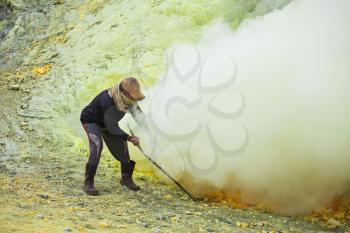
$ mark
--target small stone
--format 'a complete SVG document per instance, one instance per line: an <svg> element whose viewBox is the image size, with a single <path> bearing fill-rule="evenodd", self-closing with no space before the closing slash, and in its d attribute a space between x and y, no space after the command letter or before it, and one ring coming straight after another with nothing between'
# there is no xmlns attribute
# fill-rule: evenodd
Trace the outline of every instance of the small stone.
<svg viewBox="0 0 350 233"><path fill-rule="evenodd" d="M13 84L9 86L9 90L19 90L20 88L20 86L16 84Z"/></svg>
<svg viewBox="0 0 350 233"><path fill-rule="evenodd" d="M172 195L168 195L170 194L166 195L163 197L167 200L171 200L172 199Z"/></svg>
<svg viewBox="0 0 350 233"><path fill-rule="evenodd" d="M185 196L181 196L183 197L180 197L180 200L186 201L189 200L189 197Z"/></svg>
<svg viewBox="0 0 350 233"><path fill-rule="evenodd" d="M18 204L18 207L25 209L30 209L30 206L28 205L22 204Z"/></svg>
<svg viewBox="0 0 350 233"><path fill-rule="evenodd" d="M247 228L248 226L248 224L243 222L236 222L236 226L242 228Z"/></svg>
<svg viewBox="0 0 350 233"><path fill-rule="evenodd" d="M20 124L21 127L25 127L29 125L27 124L29 123L22 121Z"/></svg>
<svg viewBox="0 0 350 233"><path fill-rule="evenodd" d="M17 172L15 171L12 171L8 174L15 176L13 175L17 175Z"/></svg>
<svg viewBox="0 0 350 233"><path fill-rule="evenodd" d="M164 215L160 214L158 214L157 217L158 220L162 220L161 221L166 219L166 217Z"/></svg>
<svg viewBox="0 0 350 233"><path fill-rule="evenodd" d="M87 223L84 227L88 229L95 229L95 227L91 226L93 225L88 224Z"/></svg>
<svg viewBox="0 0 350 233"><path fill-rule="evenodd" d="M101 222L100 225L101 228L109 228L110 226L110 224L106 222Z"/></svg>
<svg viewBox="0 0 350 233"><path fill-rule="evenodd" d="M208 226L207 229L208 232L214 232L213 228L210 226Z"/></svg>
<svg viewBox="0 0 350 233"><path fill-rule="evenodd" d="M257 226L260 227L260 228L265 226L266 224L266 222L261 222L257 223Z"/></svg>
<svg viewBox="0 0 350 233"><path fill-rule="evenodd" d="M27 93L31 93L31 90L29 89L24 89L22 90L23 92L29 94Z"/></svg>
<svg viewBox="0 0 350 233"><path fill-rule="evenodd" d="M72 230L72 229L68 227L64 229L64 232L71 232Z"/></svg>
<svg viewBox="0 0 350 233"><path fill-rule="evenodd" d="M56 0L54 3L54 5L59 5L64 4L65 1L63 0Z"/></svg>
<svg viewBox="0 0 350 233"><path fill-rule="evenodd" d="M141 225L142 226L146 228L150 227L148 226L150 225L146 222L142 222Z"/></svg>
<svg viewBox="0 0 350 233"><path fill-rule="evenodd" d="M44 199L48 199L49 197L49 195L47 194L39 194L38 196Z"/></svg>
<svg viewBox="0 0 350 233"><path fill-rule="evenodd" d="M26 109L30 106L26 103L24 103L20 105L20 108L22 109Z"/></svg>
<svg viewBox="0 0 350 233"><path fill-rule="evenodd" d="M198 216L201 216L203 214L200 212L195 212L194 214Z"/></svg>
<svg viewBox="0 0 350 233"><path fill-rule="evenodd" d="M328 224L338 227L342 226L342 225L339 221L332 218L331 217L328 221Z"/></svg>
<svg viewBox="0 0 350 233"><path fill-rule="evenodd" d="M44 215L40 214L38 214L34 217L37 219L43 219L44 217Z"/></svg>

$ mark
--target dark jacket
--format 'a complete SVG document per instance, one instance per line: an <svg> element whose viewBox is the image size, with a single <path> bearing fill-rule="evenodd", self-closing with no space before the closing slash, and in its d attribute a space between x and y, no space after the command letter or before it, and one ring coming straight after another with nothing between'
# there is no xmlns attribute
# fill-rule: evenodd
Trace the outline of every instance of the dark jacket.
<svg viewBox="0 0 350 233"><path fill-rule="evenodd" d="M127 140L128 134L123 131L119 126L118 122L125 116L125 112L119 111L116 107L112 97L109 97L108 90L104 90L99 94L82 110L81 114L80 119L83 124L88 123L95 123L101 127L107 129L111 133L119 136L125 140ZM142 112L138 105L136 105L130 108L130 113L134 116L137 112L142 113Z"/></svg>

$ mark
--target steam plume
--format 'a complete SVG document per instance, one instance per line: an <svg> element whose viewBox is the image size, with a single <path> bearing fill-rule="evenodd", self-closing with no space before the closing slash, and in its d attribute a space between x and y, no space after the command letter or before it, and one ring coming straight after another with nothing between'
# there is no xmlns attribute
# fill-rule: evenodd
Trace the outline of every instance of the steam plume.
<svg viewBox="0 0 350 233"><path fill-rule="evenodd" d="M168 51L167 59L169 66L158 85L150 93L151 98L147 104L149 108L148 114L153 134L158 139L155 147L148 138L143 144L163 166L179 179L191 185L193 191L202 194L223 190L232 194L239 189L243 198L252 199L279 206L283 211L290 213L300 212L324 205L332 199L349 191L350 177L350 142L350 27L349 0L295 0L281 10L276 11L264 16L245 22L233 33L225 23L219 21L204 31L202 41L196 45L178 45Z"/></svg>

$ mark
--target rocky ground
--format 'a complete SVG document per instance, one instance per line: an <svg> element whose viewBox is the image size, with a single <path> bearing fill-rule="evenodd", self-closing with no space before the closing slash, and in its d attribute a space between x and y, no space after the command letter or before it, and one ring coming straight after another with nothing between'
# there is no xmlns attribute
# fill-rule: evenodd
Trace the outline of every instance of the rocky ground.
<svg viewBox="0 0 350 233"><path fill-rule="evenodd" d="M74 92L77 83L70 81L74 76L81 77L86 73L73 74L72 68L82 64L69 66L68 56L72 56L80 49L73 46L79 43L70 32L74 30L85 32L100 24L97 12L111 1L98 1L93 5L84 5L79 1L41 1L2 1L0 5L1 14L0 75L0 99L1 103L0 120L0 232L230 232L345 232L350 231L348 211L342 215L329 218L302 216L283 216L267 210L250 208L241 209L233 208L227 204L208 200L193 201L173 185L165 183L149 173L137 171L135 175L136 183L141 184L142 190L136 193L125 189L118 184L120 170L109 154L105 153L98 171L96 183L102 195L95 197L85 195L82 190L83 174L87 151L76 146L76 142L72 142L58 133L60 119L75 110L56 103L78 95ZM66 14L70 11L78 17L79 13L87 11L91 13L82 24L75 18ZM110 64L108 62L99 68L94 63L87 66L91 71L108 68ZM116 60L102 53L105 61ZM76 49L75 53L69 54L70 49ZM61 129L69 130L64 124ZM162 1L152 1L153 5ZM201 22L202 17L195 18ZM157 47L154 51L161 53ZM119 27L113 24L111 28ZM138 52L137 48L130 48Z"/></svg>
<svg viewBox="0 0 350 233"><path fill-rule="evenodd" d="M336 220L330 223L317 219L313 222L302 217L284 216L267 211L252 208L236 209L224 204L212 202L207 200L195 202L173 186L164 184L150 174L137 172L135 176L136 182L141 185L142 190L138 192L132 192L118 184L119 169L111 166L111 157L105 158L99 169L96 183L102 195L94 197L88 196L81 190L83 177L83 169L86 157L82 156L77 156L72 160L69 155L37 147L33 148L31 144L35 141L30 137L30 133L25 133L24 137L15 138L7 137L7 142L2 136L1 141L2 150L0 166L0 200L1 204L0 217L1 221L0 232L7 232L142 232L306 232L345 232L349 223L341 223ZM11 148L11 143L15 143L19 148ZM13 123L20 125L21 119Z"/></svg>

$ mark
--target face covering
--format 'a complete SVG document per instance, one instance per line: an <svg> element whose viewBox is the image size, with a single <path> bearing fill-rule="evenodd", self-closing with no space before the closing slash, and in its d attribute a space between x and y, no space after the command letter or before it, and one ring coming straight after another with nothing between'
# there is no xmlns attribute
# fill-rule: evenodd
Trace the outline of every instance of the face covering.
<svg viewBox="0 0 350 233"><path fill-rule="evenodd" d="M119 111L127 112L129 111L128 108L132 105L136 103L136 101L131 99L126 96L119 90L119 85L120 87L121 83L118 83L118 84L108 89L108 93L113 99L116 106Z"/></svg>

